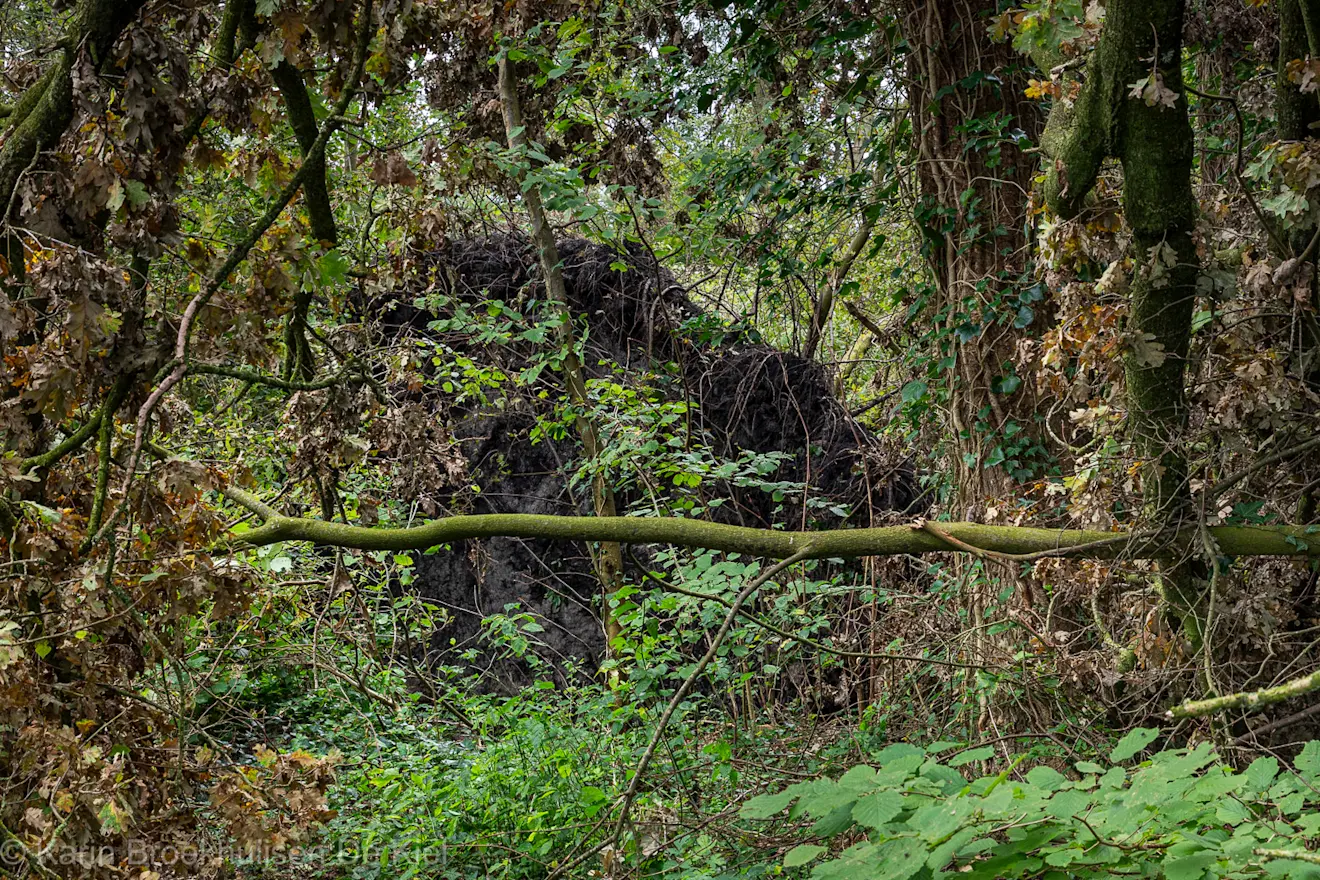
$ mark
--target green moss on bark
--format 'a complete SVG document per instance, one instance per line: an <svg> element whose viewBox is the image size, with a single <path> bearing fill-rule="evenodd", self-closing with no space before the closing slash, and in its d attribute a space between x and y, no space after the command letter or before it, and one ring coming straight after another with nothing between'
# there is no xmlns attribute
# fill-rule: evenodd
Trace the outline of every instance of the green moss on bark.
<svg viewBox="0 0 1320 880"><path fill-rule="evenodd" d="M339 522L272 516L269 508L231 493L235 501L268 518L262 527L232 537L237 546L262 546L283 541L306 541L321 545L370 550L421 550L464 539L502 537L555 540L668 544L782 559L807 550L809 558L851 558L937 552L969 552L962 544L990 554L1011 555L1043 554L1102 559L1125 558L1159 558L1194 537L1195 530L1158 536L1084 530L1067 530L961 523L940 523L938 529L959 543L948 542L934 531L912 526L796 532L736 526L683 518L601 516L586 517L515 514L464 515L435 520L418 527L393 529L358 527ZM1222 526L1208 529L1224 555L1320 557L1320 534L1305 526L1246 527Z"/></svg>
<svg viewBox="0 0 1320 880"><path fill-rule="evenodd" d="M86 0L79 7L64 41L64 48L56 55L54 64L22 98L11 115L11 129L0 152L0 211L6 215L12 209L18 181L41 151L51 148L63 134L73 117L72 70L77 51L86 51L98 67L103 63L120 34L142 6L143 0Z"/></svg>
<svg viewBox="0 0 1320 880"><path fill-rule="evenodd" d="M22 120L12 129L0 151L0 210L7 214L14 204L14 193L19 180L40 151L50 147L61 137L72 118L72 66L74 57L72 52L65 50L59 53L55 67L36 85L42 87L25 112L14 115Z"/></svg>
<svg viewBox="0 0 1320 880"><path fill-rule="evenodd" d="M309 169L303 188L303 192L313 236L318 240L333 245L339 240L326 178L327 167L324 152L311 153L319 131L310 98L300 72L286 60L281 60L270 73L281 92L289 121Z"/></svg>
<svg viewBox="0 0 1320 880"><path fill-rule="evenodd" d="M1198 209L1191 185L1194 144L1182 79L1183 0L1111 0L1099 43L1087 67L1087 79L1077 103L1072 126L1047 175L1046 196L1050 208L1065 219L1077 216L1105 158L1114 157L1122 163L1124 211L1133 235L1133 255L1138 267L1132 286L1127 332L1133 343L1125 357L1129 423L1136 450L1146 463L1144 478L1149 513L1161 523L1176 525L1186 516L1190 503L1182 436L1186 421L1185 376L1199 267L1192 235ZM1203 566L1194 562L1167 566L1163 576L1169 601L1192 641L1199 641ZM1154 82L1160 99L1148 103L1134 87Z"/></svg>

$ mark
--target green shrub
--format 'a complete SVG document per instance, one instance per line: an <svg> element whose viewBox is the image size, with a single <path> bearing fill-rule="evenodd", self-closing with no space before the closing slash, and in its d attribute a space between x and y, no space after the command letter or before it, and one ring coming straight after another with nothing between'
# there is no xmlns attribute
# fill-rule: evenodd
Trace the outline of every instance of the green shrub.
<svg viewBox="0 0 1320 880"><path fill-rule="evenodd" d="M1306 839L1320 837L1320 743L1310 742L1296 761L1296 772L1282 771L1276 758L1260 757L1241 773L1226 766L1210 744L1162 751L1133 767L1124 766L1158 737L1158 731L1138 728L1123 738L1110 755L1110 767L1079 760L1069 776L1046 764L1033 767L1020 782L1010 778L1010 771L969 781L962 771L995 754L989 747L961 752L942 762L936 756L954 746L891 745L875 755L876 766L856 765L837 779L816 779L747 800L740 812L745 819L770 819L788 807L790 819L815 819L810 832L823 843L803 843L788 851L783 863L787 869L817 862L810 875L818 880L896 880L953 876L991 880L1031 877L1060 880L1071 877L1161 877L1176 880L1229 877L1320 877L1320 856L1306 851Z"/></svg>

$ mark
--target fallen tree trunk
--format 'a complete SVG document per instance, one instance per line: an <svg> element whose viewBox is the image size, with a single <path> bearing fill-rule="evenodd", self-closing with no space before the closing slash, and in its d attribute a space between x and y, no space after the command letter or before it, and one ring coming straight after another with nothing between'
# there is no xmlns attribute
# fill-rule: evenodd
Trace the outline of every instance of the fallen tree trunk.
<svg viewBox="0 0 1320 880"><path fill-rule="evenodd" d="M1195 527L1174 533L1133 533L988 525L962 522L806 532L751 528L682 518L640 517L584 517L526 514L456 515L408 528L370 528L307 518L284 517L240 490L229 489L227 496L266 519L263 525L232 537L231 546L262 546L284 541L305 541L320 545L367 550L420 550L463 539L503 537L640 544L670 544L781 559L805 552L804 558L852 558L956 551L1020 562L1052 556L1096 558L1166 558L1199 537ZM1224 555L1320 557L1320 526L1283 525L1279 526L1215 526L1208 529Z"/></svg>

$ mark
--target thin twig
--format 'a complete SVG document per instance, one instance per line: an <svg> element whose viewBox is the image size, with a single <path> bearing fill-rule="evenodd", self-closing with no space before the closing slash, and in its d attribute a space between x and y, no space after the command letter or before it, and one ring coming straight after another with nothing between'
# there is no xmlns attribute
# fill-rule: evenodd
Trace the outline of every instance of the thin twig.
<svg viewBox="0 0 1320 880"><path fill-rule="evenodd" d="M1185 90L1204 99L1228 103L1233 109L1238 130L1236 164L1233 169L1233 177L1270 240L1280 254L1291 254L1292 250L1280 238L1273 225L1266 216L1242 176L1244 160L1244 148L1245 126L1242 112L1236 99L1230 96L1204 92L1183 84ZM1320 229L1316 233L1320 237Z"/></svg>

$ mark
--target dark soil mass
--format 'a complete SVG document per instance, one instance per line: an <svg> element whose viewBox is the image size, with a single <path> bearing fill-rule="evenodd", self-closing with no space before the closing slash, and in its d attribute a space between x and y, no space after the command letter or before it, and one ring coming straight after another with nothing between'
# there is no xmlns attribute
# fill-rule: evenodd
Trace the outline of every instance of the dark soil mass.
<svg viewBox="0 0 1320 880"><path fill-rule="evenodd" d="M750 526L768 526L777 521L796 528L872 525L918 509L923 503L910 465L887 449L834 398L829 373L816 363L772 348L700 311L674 277L640 248L621 253L577 238L559 242L569 302L584 346L583 365L591 376L634 386L647 385L669 399L692 404L691 433L724 459L735 459L744 452L784 454L764 480L801 485L779 499L757 487L702 484L702 492L726 501L707 516ZM465 661L487 672L491 687L511 686L528 678L527 666L481 644L482 620L492 614L528 612L545 631L536 633L538 654L555 665L557 676L570 675L574 662L585 675L593 672L603 653L598 584L585 546L513 539L480 540L420 560L416 589L454 614L436 648L452 663L469 647L477 650ZM550 394L544 399L528 394L497 412L471 407L448 410L472 480L481 488L467 504L472 513L504 512L591 515L589 492L569 480L579 463L574 440L532 442L530 433L538 418L550 414L559 390L558 377L547 370L539 382ZM528 342L473 348L469 339L434 327L461 306L475 312L495 300L531 316L544 300L535 253L524 238L504 236L449 242L423 261L429 286L371 305L387 336L411 335L441 343L484 362L525 364L535 350ZM848 511L845 518L830 511L830 506Z"/></svg>

